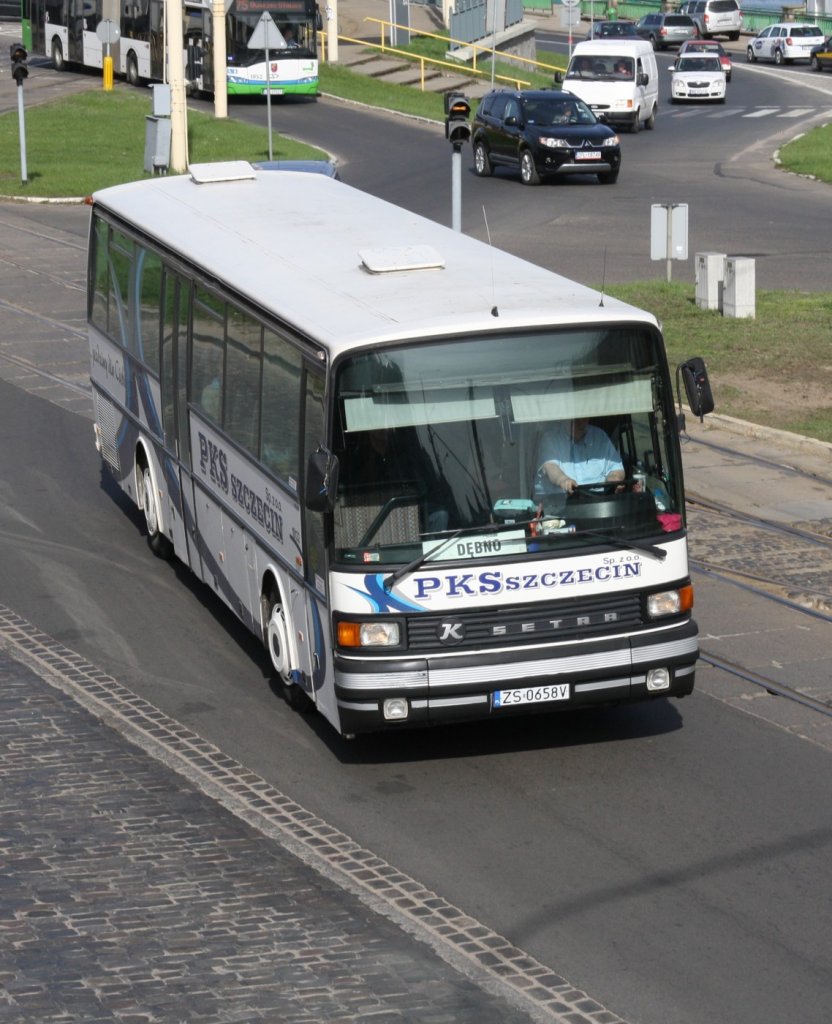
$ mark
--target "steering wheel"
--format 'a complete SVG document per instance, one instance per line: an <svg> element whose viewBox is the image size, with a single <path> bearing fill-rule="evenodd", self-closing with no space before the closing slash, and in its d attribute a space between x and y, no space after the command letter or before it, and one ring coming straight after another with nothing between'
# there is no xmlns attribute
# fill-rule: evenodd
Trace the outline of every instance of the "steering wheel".
<svg viewBox="0 0 832 1024"><path fill-rule="evenodd" d="M575 489L567 496L567 502L579 502L590 503L603 501L609 496L617 493L619 488L625 485L628 481L605 481L596 483L580 485L576 485Z"/></svg>

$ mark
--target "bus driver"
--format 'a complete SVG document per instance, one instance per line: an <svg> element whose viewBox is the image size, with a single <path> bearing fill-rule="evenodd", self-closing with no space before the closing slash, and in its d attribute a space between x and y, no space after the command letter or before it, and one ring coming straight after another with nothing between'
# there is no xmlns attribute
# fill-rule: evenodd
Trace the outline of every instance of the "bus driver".
<svg viewBox="0 0 832 1024"><path fill-rule="evenodd" d="M564 493L572 494L579 485L607 482L620 482L622 489L625 473L621 457L605 432L601 429L588 423L587 418L576 418L570 421L560 421L545 431L541 440L535 484L535 495Z"/></svg>

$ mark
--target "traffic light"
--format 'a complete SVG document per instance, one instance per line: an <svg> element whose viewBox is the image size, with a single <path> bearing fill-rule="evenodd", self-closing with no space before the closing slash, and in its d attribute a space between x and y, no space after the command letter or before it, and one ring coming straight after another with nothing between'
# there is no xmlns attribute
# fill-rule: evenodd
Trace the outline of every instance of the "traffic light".
<svg viewBox="0 0 832 1024"><path fill-rule="evenodd" d="M453 92L445 94L446 137L455 147L461 145L470 140L471 132L471 127L468 120L471 112L470 104L466 97L460 93Z"/></svg>
<svg viewBox="0 0 832 1024"><path fill-rule="evenodd" d="M29 73L26 62L28 58L28 53L22 43L17 43L10 46L10 55L12 71L11 72L19 88Z"/></svg>

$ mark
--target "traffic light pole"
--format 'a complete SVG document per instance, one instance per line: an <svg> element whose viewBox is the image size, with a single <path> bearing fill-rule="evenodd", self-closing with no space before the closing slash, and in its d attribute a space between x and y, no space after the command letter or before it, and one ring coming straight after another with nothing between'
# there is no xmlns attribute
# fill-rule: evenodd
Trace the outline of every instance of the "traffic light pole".
<svg viewBox="0 0 832 1024"><path fill-rule="evenodd" d="M26 152L25 117L24 106L24 94L22 85L19 81L17 90L19 122L20 156L21 164L21 180L24 184L28 183Z"/></svg>
<svg viewBox="0 0 832 1024"><path fill-rule="evenodd" d="M454 144L452 148L452 180L451 184L452 200L452 215L451 226L454 231L461 232L461 176L462 148L461 144Z"/></svg>
<svg viewBox="0 0 832 1024"><path fill-rule="evenodd" d="M15 43L10 46L11 73L16 83L19 121L19 137L21 168L21 182L25 185L28 181L26 150L25 117L23 83L29 72L27 67L28 53L22 43Z"/></svg>
<svg viewBox="0 0 832 1024"><path fill-rule="evenodd" d="M461 233L461 157L463 143L470 141L471 129L468 119L471 111L469 102L462 93L451 92L445 95L445 111L446 115L445 128L446 137L452 145L452 179L451 183L452 209L451 225L453 230Z"/></svg>

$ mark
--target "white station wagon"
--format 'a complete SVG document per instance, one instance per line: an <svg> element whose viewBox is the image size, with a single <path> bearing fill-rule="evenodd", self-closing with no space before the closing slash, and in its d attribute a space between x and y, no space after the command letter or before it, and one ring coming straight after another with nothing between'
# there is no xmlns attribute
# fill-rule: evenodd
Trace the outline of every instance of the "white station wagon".
<svg viewBox="0 0 832 1024"><path fill-rule="evenodd" d="M800 59L810 60L812 49L824 41L824 34L817 25L808 23L792 23L775 24L768 26L748 43L746 54L749 64L759 60L770 60L779 65Z"/></svg>

